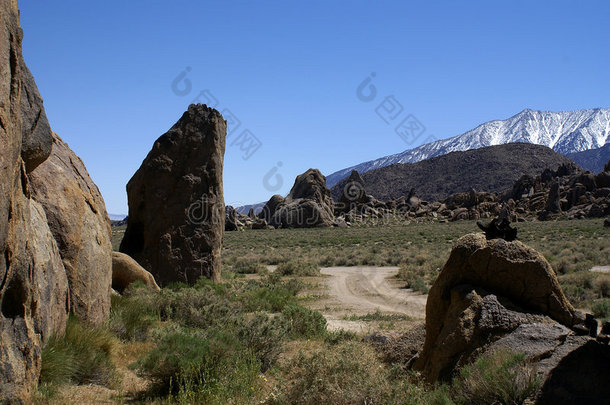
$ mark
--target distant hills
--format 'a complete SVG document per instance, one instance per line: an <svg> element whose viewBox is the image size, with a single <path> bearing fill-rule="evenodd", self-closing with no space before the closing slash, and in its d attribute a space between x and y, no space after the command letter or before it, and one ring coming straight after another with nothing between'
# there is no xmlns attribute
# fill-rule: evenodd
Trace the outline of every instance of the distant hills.
<svg viewBox="0 0 610 405"><path fill-rule="evenodd" d="M365 172L361 175L365 183L366 192L381 200L395 199L399 197L408 195L410 189L415 188L417 196L428 201L441 200L455 193L468 191L472 188L479 191L499 192L511 187L523 174L537 175L547 168L554 170L561 164L573 162L570 159L545 146L523 143L504 144L460 152L453 152L416 163L396 164ZM345 178L331 188L333 199L338 200L345 186Z"/></svg>
<svg viewBox="0 0 610 405"><path fill-rule="evenodd" d="M413 163L452 152L469 150L483 147L517 142L544 145L564 155L600 148L610 142L610 109L593 109L564 112L537 111L526 109L506 120L489 121L463 134L447 139L437 141L393 155L366 162L338 171L327 176L327 185L330 187L349 175L354 168L361 173L398 163ZM593 155L583 154L575 157L585 169L591 170L587 161Z"/></svg>

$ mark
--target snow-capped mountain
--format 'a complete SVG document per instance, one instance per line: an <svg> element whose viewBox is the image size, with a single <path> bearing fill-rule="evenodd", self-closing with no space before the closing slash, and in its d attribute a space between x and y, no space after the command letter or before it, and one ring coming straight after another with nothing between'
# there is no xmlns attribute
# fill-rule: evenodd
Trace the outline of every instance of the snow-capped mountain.
<svg viewBox="0 0 610 405"><path fill-rule="evenodd" d="M564 112L558 112L538 111L526 109L506 120L489 121L463 134L450 138L429 143L401 153L362 163L336 172L327 176L327 186L330 187L349 175L354 168L360 173L397 163L411 163L446 154L455 151L462 151L490 146L516 142L537 144L547 146L563 155L601 147L610 141L610 109L593 109Z"/></svg>

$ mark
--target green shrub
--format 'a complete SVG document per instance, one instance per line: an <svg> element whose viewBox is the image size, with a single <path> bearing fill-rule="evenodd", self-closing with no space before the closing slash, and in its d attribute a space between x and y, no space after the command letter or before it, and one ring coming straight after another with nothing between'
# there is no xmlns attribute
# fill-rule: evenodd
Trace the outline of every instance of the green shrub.
<svg viewBox="0 0 610 405"><path fill-rule="evenodd" d="M70 317L68 321L64 336L52 336L42 351L40 382L44 384L61 384L71 382L77 384L98 384L112 387L116 382L116 375L114 366L111 360L111 356L116 344L115 337L104 327L92 327L84 324L74 317Z"/></svg>
<svg viewBox="0 0 610 405"><path fill-rule="evenodd" d="M311 262L295 261L290 261L278 264L276 271L280 274L285 276L290 275L302 277L309 276L316 276L320 275L320 268L318 265Z"/></svg>
<svg viewBox="0 0 610 405"><path fill-rule="evenodd" d="M610 296L610 276L606 275L600 275L594 282L595 287L600 297L606 297Z"/></svg>
<svg viewBox="0 0 610 405"><path fill-rule="evenodd" d="M334 331L329 331L325 334L324 339L325 343L331 345L335 345L341 343L341 342L357 340L358 336L356 333L342 329Z"/></svg>
<svg viewBox="0 0 610 405"><path fill-rule="evenodd" d="M239 295L239 301L241 302L243 310L252 312L259 311L266 311L279 312L287 305L292 304L296 304L296 296L303 287L303 284L297 280L292 279L287 281L283 281L278 273L274 272L259 282L250 282L245 289L243 293Z"/></svg>
<svg viewBox="0 0 610 405"><path fill-rule="evenodd" d="M302 337L309 338L323 335L326 331L326 320L323 315L318 312L299 305L286 305L282 311L282 316L286 321L288 333L293 337Z"/></svg>
<svg viewBox="0 0 610 405"><path fill-rule="evenodd" d="M498 351L490 355L482 356L473 363L462 368L458 376L452 382L453 399L459 404L522 404L525 400L536 392L541 382L537 376L535 368L525 360L525 354L516 354L509 351Z"/></svg>
<svg viewBox="0 0 610 405"><path fill-rule="evenodd" d="M593 303L591 306L591 309L595 317L598 318L606 319L610 317L610 300L606 299L602 299Z"/></svg>
<svg viewBox="0 0 610 405"><path fill-rule="evenodd" d="M287 333L286 323L282 317L271 317L264 313L256 313L252 319L242 321L237 329L237 335L244 346L248 348L261 363L261 371L264 372L270 368L276 361L282 349L282 342Z"/></svg>
<svg viewBox="0 0 610 405"><path fill-rule="evenodd" d="M132 340L143 341L147 339L149 331L159 320L159 313L158 308L155 302L156 293L152 292L148 288L134 289L130 286L123 296L111 296L111 309L109 323L110 330L123 340Z"/></svg>
<svg viewBox="0 0 610 405"><path fill-rule="evenodd" d="M164 336L158 346L137 363L141 374L149 378L153 383L151 394L156 395L172 394L181 402L222 403L253 395L252 389L257 385L260 364L250 351L244 348L233 334L215 328L206 331L203 335L194 332L182 331Z"/></svg>
<svg viewBox="0 0 610 405"><path fill-rule="evenodd" d="M267 267L261 263L250 259L237 259L231 268L233 272L240 274L251 274L264 273L267 271Z"/></svg>

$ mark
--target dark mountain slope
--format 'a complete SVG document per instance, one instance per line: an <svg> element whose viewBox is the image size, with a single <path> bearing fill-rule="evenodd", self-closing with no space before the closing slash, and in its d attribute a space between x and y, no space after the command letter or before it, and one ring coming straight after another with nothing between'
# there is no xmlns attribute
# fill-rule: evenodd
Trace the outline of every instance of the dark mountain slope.
<svg viewBox="0 0 610 405"><path fill-rule="evenodd" d="M410 189L415 187L417 196L426 200L441 200L455 193L467 191L473 188L478 191L499 192L511 187L522 174L536 175L546 168L554 170L561 164L571 162L571 160L547 147L533 144L519 143L512 143L459 152L455 152L415 163L396 164L363 173L366 192L381 200L395 199L399 197L408 195ZM346 178L331 188L335 202L339 199L346 182Z"/></svg>
<svg viewBox="0 0 610 405"><path fill-rule="evenodd" d="M567 156L583 168L583 169L591 171L597 174L603 170L605 165L610 159L610 142L601 147L569 154Z"/></svg>

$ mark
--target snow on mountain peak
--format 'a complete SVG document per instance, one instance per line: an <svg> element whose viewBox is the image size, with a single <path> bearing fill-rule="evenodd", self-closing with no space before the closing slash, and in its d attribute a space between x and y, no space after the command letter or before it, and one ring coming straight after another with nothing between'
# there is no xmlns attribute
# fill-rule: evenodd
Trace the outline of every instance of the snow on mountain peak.
<svg viewBox="0 0 610 405"><path fill-rule="evenodd" d="M519 142L537 144L547 146L562 154L567 154L601 147L610 141L610 109L599 108L562 112L540 111L527 108L505 120L495 120L484 123L469 131L457 136L423 145L403 152L360 164L335 172L327 177L327 186L331 186L350 174L353 168L360 173L397 163L411 163L446 154L450 152L468 150L488 146Z"/></svg>

